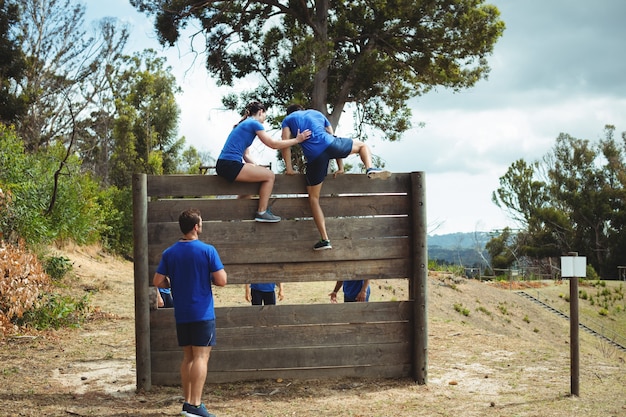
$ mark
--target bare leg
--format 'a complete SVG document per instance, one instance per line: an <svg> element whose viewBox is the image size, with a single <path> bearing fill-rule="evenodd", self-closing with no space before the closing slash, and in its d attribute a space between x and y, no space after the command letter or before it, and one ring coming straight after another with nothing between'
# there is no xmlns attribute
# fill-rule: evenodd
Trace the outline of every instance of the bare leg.
<svg viewBox="0 0 626 417"><path fill-rule="evenodd" d="M323 182L319 184L314 186L307 186L308 198L314 221L318 229L320 236L322 240L329 240L328 235L326 230L324 214L321 207L320 202L320 194Z"/></svg>
<svg viewBox="0 0 626 417"><path fill-rule="evenodd" d="M181 382L183 393L184 401L189 403L190 399L190 393L191 389L190 380L190 371L193 361L193 355L191 346L183 346L183 360L181 364L180 372L181 376Z"/></svg>
<svg viewBox="0 0 626 417"><path fill-rule="evenodd" d="M357 140L353 139L353 144L351 153L359 153L361 160L365 166L366 171L368 178L388 179L392 175L389 171L378 168L373 167L372 164L371 152L368 146L364 142Z"/></svg>
<svg viewBox="0 0 626 417"><path fill-rule="evenodd" d="M363 142L359 140L353 139L353 144L351 153L358 153L361 160L367 169L372 167L371 156L371 152L368 146Z"/></svg>
<svg viewBox="0 0 626 417"><path fill-rule="evenodd" d="M210 358L211 346L185 346L183 349L184 356L181 366L181 380L183 388L183 394L186 402L192 405L197 406L201 404L202 393L206 379L209 359Z"/></svg>
<svg viewBox="0 0 626 417"><path fill-rule="evenodd" d="M252 164L246 163L243 167L236 179L236 181L243 182L260 182L258 212L265 212L267 209L275 180L275 174L270 170L264 167Z"/></svg>

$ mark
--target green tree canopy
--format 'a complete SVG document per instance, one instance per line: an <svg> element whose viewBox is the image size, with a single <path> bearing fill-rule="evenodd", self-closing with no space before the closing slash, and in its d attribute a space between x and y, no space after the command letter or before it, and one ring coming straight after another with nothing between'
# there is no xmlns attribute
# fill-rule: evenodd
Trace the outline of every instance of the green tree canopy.
<svg viewBox="0 0 626 417"><path fill-rule="evenodd" d="M156 30L162 44L174 45L188 24L197 23L200 29L193 33L205 35L206 67L217 78L218 84L232 86L235 81L253 74L261 80L257 89L241 96L258 98L270 106L274 104L282 105L295 101L324 112L335 128L347 105L353 105L357 130L365 135L365 125L377 128L390 140L398 139L400 134L411 127L408 99L424 93L437 86L459 89L470 87L489 73L489 67L486 60L504 29L497 8L480 0L405 1L348 1L314 0L302 1L254 0L221 1L173 0L130 0L133 7L154 17Z"/></svg>
<svg viewBox="0 0 626 417"><path fill-rule="evenodd" d="M119 187L129 187L133 173L140 172L151 174L163 174L174 173L179 166L184 140L176 140L178 124L179 109L175 99L175 93L179 91L169 67L165 67L165 60L156 56L156 51L146 50L129 58L127 70L122 74L118 87L116 104L118 115L114 124L115 147L113 152L111 173L112 183Z"/></svg>
<svg viewBox="0 0 626 417"><path fill-rule="evenodd" d="M493 201L499 206L507 209L522 226L515 243L523 255L538 259L563 255L573 250L587 257L592 266L603 276L617 275L617 265L626 265L626 255L623 248L626 243L626 133L622 133L620 141L615 136L615 126L605 126L604 138L597 142L575 138L567 134L559 135L553 148L542 160L529 165L522 160L516 161L500 180L500 187L493 195Z"/></svg>
<svg viewBox="0 0 626 417"><path fill-rule="evenodd" d="M26 110L27 99L23 93L14 89L18 82L23 78L25 67L25 59L13 32L19 19L19 7L15 2L8 0L0 0L0 58L0 101L0 122L9 123L15 122Z"/></svg>

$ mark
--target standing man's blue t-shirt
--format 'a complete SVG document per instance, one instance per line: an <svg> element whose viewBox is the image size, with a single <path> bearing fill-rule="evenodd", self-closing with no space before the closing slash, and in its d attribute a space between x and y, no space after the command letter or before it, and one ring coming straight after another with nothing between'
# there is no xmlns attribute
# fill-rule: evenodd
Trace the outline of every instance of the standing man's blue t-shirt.
<svg viewBox="0 0 626 417"><path fill-rule="evenodd" d="M241 162L246 149L252 144L257 134L256 131L265 131L263 124L252 117L250 117L241 122L231 131L221 152L218 159Z"/></svg>
<svg viewBox="0 0 626 417"><path fill-rule="evenodd" d="M308 140L301 143L302 149L308 163L314 161L336 138L325 129L332 125L325 116L320 112L316 110L309 109L296 111L286 116L282 123L281 128L288 127L293 137L299 132L303 132L307 129L311 131L311 135Z"/></svg>
<svg viewBox="0 0 626 417"><path fill-rule="evenodd" d="M175 295L174 302L175 319L177 323L188 323L215 319L214 306L212 292L212 273L224 268L218 253L213 246L198 240L179 241L164 251L156 272L169 277L172 291ZM206 277L206 280L191 280L187 278L195 276Z"/></svg>

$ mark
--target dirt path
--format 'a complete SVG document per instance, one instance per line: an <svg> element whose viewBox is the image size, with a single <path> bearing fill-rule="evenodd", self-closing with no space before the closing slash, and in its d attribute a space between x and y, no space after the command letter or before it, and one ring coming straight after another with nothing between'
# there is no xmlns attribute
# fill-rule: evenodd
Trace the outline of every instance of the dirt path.
<svg viewBox="0 0 626 417"><path fill-rule="evenodd" d="M372 416L569 416L601 417L626 415L626 368L623 354L581 331L581 398L570 397L569 350L569 326L567 322L512 292L474 281L433 275L429 280L429 355L428 384L420 387L409 380L380 380L340 379L305 381L275 380L230 384L206 384L205 400L210 410L219 416L311 416L326 415L359 417ZM76 276L71 285L77 290L90 292L95 317L82 327L26 337L8 338L0 341L2 364L0 396L0 416L174 416L180 411L180 390L176 387L156 387L148 393L135 393L135 369L133 267L131 263L106 256L94 249L81 248L59 253L72 259ZM325 302L333 283L312 283L286 286L286 303ZM406 299L406 288L394 281L373 283L372 300ZM217 305L244 305L243 288L229 286L217 290Z"/></svg>

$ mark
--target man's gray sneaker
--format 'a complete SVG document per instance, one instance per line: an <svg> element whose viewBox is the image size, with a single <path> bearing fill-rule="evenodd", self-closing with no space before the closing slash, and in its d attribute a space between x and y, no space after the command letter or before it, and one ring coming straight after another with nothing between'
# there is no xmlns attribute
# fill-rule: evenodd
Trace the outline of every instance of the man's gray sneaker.
<svg viewBox="0 0 626 417"><path fill-rule="evenodd" d="M366 169L366 173L369 179L381 179L385 180L389 178L391 176L391 172L379 168L373 167Z"/></svg>

